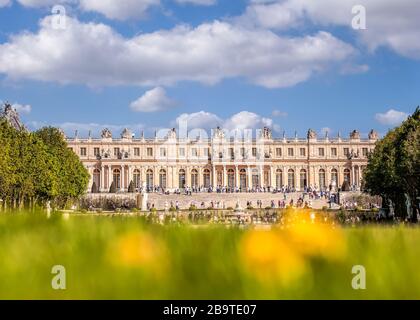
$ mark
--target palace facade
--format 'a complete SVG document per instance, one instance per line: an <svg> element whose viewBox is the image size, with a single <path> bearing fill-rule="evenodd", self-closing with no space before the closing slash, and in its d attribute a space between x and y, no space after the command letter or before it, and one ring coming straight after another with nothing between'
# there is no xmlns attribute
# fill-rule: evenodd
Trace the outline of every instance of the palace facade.
<svg viewBox="0 0 420 320"><path fill-rule="evenodd" d="M189 187L214 188L222 186L229 188L240 188L244 190L261 187L281 188L287 186L301 192L306 187L312 187L319 190L342 185L344 181L357 189L361 184L369 153L373 151L379 134L372 130L364 140L356 129L345 139L339 135L334 138L324 137L319 139L313 130L309 130L306 139L301 139L296 136L291 139L285 138L273 139L270 129L266 128L259 130L256 136L247 138L226 135L224 130L218 128L213 130L210 138L202 138L200 134L195 138L179 138L174 128L163 138L146 139L143 135L136 139L128 129L124 130L119 138L113 138L109 129L102 130L101 138L79 138L76 133L75 138L67 138L68 145L80 158L90 173L89 193L95 183L97 192L108 192L113 181L118 192L127 192L132 180L136 189L146 186L150 188L160 187L169 191Z"/></svg>

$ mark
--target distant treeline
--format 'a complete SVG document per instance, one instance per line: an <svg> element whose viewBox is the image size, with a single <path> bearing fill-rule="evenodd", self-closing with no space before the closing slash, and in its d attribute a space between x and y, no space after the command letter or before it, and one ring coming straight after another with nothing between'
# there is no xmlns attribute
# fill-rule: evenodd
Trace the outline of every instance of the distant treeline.
<svg viewBox="0 0 420 320"><path fill-rule="evenodd" d="M0 209L31 207L38 205L45 205L47 201L51 201L51 206L59 208L64 206L71 200L77 198L86 191L89 178L89 174L75 153L68 149L64 136L57 128L46 127L34 132L29 132L25 130L16 130L5 119L0 119Z"/></svg>

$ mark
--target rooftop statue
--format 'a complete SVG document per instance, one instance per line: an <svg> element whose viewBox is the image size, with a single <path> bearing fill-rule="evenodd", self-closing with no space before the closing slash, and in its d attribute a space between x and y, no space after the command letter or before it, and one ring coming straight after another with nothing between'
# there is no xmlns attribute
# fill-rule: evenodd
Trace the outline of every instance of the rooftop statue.
<svg viewBox="0 0 420 320"><path fill-rule="evenodd" d="M176 139L177 135L176 133L176 129L175 128L171 128L173 129L169 130L168 135L168 139Z"/></svg>
<svg viewBox="0 0 420 320"><path fill-rule="evenodd" d="M359 131L355 130L353 130L350 134L350 138L353 139L360 139L360 135Z"/></svg>
<svg viewBox="0 0 420 320"><path fill-rule="evenodd" d="M104 139L108 139L112 138L112 134L110 130L107 128L106 128L102 130L101 137Z"/></svg>
<svg viewBox="0 0 420 320"><path fill-rule="evenodd" d="M267 139L272 139L272 133L270 128L266 127L264 127L262 131L262 138Z"/></svg>
<svg viewBox="0 0 420 320"><path fill-rule="evenodd" d="M4 105L3 110L0 109L0 119L5 119L11 126L17 130L21 131L22 130L26 130L25 126L23 124L20 120L19 114L18 113L12 106L12 105L7 102Z"/></svg>
<svg viewBox="0 0 420 320"><path fill-rule="evenodd" d="M309 129L307 134L307 138L310 139L315 139L317 138L317 134L313 129Z"/></svg>
<svg viewBox="0 0 420 320"><path fill-rule="evenodd" d="M132 133L128 128L124 128L121 134L121 138L124 139L132 139L133 135L132 137Z"/></svg>
<svg viewBox="0 0 420 320"><path fill-rule="evenodd" d="M224 133L223 129L222 129L219 127L217 127L214 131L214 138L218 138L223 139L225 137L225 133Z"/></svg>
<svg viewBox="0 0 420 320"><path fill-rule="evenodd" d="M377 132L375 130L371 130L368 136L370 140L378 140L378 136L379 137Z"/></svg>

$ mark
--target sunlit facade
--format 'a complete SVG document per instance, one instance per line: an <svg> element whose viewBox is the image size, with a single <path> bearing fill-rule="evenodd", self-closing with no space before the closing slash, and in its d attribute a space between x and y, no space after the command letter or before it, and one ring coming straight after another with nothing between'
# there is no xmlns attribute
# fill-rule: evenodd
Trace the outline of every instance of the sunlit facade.
<svg viewBox="0 0 420 320"><path fill-rule="evenodd" d="M378 135L372 130L364 140L355 129L348 138L337 137L329 139L328 135L320 139L313 130L309 130L306 138L273 138L270 129L266 128L257 131L256 136L247 138L225 134L224 130L218 128L213 130L210 138L204 138L200 135L194 138L178 138L175 129L170 130L165 137L148 139L143 136L136 139L128 129L124 130L119 139L113 138L108 128L102 131L101 138L97 139L91 137L83 139L76 137L67 139L69 147L79 156L91 175L88 192L92 191L94 182L99 192L108 192L113 181L118 192L127 192L131 181L137 190L143 186L150 188L160 187L168 191L193 187L204 189L220 187L245 191L255 188L276 188L289 187L301 192L306 186L319 190L342 185L344 181L348 181L350 186L357 188L361 185L369 153L373 151Z"/></svg>

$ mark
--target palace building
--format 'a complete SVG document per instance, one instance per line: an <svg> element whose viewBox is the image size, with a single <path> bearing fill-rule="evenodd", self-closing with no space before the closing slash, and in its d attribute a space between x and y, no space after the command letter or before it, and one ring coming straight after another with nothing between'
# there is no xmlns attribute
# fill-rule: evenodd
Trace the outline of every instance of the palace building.
<svg viewBox="0 0 420 320"><path fill-rule="evenodd" d="M342 185L345 181L354 188L360 188L369 153L373 151L379 134L372 130L364 140L355 129L347 138L326 136L319 139L313 130L309 130L306 138L302 139L296 136L291 139L285 138L273 138L270 128L259 129L255 137L228 136L223 129L218 128L212 131L211 137L205 139L200 135L193 139L189 137L179 138L175 129L170 130L165 137L148 139L143 136L136 139L129 129L124 130L119 138L113 138L110 130L104 129L99 139L90 137L82 139L76 134L74 138L67 138L68 145L80 158L90 173L89 193L95 183L98 192L109 192L112 181L118 192L127 192L131 181L137 190L145 185L149 188L160 187L165 190L172 191L189 187L211 188L224 187L231 189L239 188L243 191L263 187L277 188L288 187L300 191L310 186L319 190Z"/></svg>

